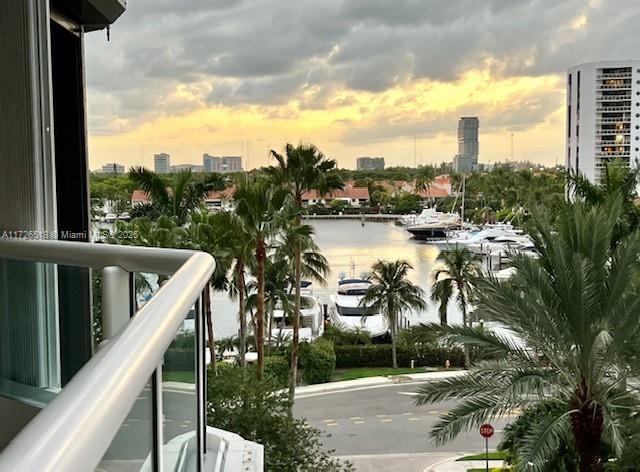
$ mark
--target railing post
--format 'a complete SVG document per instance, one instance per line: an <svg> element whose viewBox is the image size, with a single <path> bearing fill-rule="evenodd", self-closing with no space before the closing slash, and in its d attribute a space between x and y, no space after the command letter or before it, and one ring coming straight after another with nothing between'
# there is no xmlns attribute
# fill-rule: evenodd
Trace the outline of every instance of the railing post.
<svg viewBox="0 0 640 472"><path fill-rule="evenodd" d="M152 380L151 397L152 401L153 441L152 455L153 461L153 468L154 472L163 472L163 465L164 423L162 381L162 362L157 367L152 376Z"/></svg>
<svg viewBox="0 0 640 472"><path fill-rule="evenodd" d="M204 470L204 455L206 452L206 433L207 417L206 403L207 369L205 352L206 348L205 337L205 329L204 314L206 310L203 305L204 300L210 300L210 297L203 297L202 294L196 303L195 329L196 339L196 400L197 404L196 413L196 436L197 434L198 472ZM207 284L204 290L209 290L209 285Z"/></svg>
<svg viewBox="0 0 640 472"><path fill-rule="evenodd" d="M119 332L122 327L129 321L131 315L130 292L130 280L129 273L120 267L116 266L109 266L102 269L102 313L103 339L109 339Z"/></svg>

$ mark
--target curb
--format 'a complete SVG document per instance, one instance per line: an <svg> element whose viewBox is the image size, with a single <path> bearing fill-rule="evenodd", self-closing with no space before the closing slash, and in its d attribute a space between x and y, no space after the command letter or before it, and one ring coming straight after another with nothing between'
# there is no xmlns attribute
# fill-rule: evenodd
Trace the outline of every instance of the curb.
<svg viewBox="0 0 640 472"><path fill-rule="evenodd" d="M295 398L358 389L392 386L405 383L418 383L463 375L467 372L463 370L430 372L383 377L384 376L369 377L352 380L304 386L296 388Z"/></svg>

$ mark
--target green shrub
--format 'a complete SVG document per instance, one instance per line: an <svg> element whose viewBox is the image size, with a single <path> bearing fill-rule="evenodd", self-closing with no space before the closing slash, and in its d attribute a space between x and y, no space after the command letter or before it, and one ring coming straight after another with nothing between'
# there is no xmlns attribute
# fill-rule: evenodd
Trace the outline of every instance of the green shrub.
<svg viewBox="0 0 640 472"><path fill-rule="evenodd" d="M444 367L445 361L449 359L451 367L462 367L464 363L464 352L458 348L446 348L421 345L411 346L399 345L397 350L398 367L411 367L411 360L415 361L414 367ZM391 344L372 344L370 345L335 346L336 368L366 367L380 367L392 365Z"/></svg>
<svg viewBox="0 0 640 472"><path fill-rule="evenodd" d="M322 447L320 431L307 425L305 421L289 416L290 402L287 391L283 389L267 376L263 381L257 381L253 373L242 374L241 368L235 366L221 369L215 374L211 368L208 372L207 423L212 426L239 434L246 440L258 442L264 446L265 472L298 472L303 471L326 472L345 472L354 470L350 464L341 462L331 457L332 451L327 451Z"/></svg>
<svg viewBox="0 0 640 472"><path fill-rule="evenodd" d="M164 362L164 369L168 371L186 371L195 370L195 354L193 349L175 349L171 348L165 353Z"/></svg>
<svg viewBox="0 0 640 472"><path fill-rule="evenodd" d="M288 376L290 365L290 363L288 359L282 356L273 355L265 357L265 374L275 381L274 382L284 388L288 383Z"/></svg>
<svg viewBox="0 0 640 472"><path fill-rule="evenodd" d="M371 336L368 331L358 328L351 329L335 324L331 324L326 327L322 337L330 341L335 345L358 345L371 344L372 341Z"/></svg>
<svg viewBox="0 0 640 472"><path fill-rule="evenodd" d="M301 364L303 372L303 380L308 384L312 384L329 382L333 376L336 365L336 356L333 344L326 340L320 339L312 343L301 344Z"/></svg>

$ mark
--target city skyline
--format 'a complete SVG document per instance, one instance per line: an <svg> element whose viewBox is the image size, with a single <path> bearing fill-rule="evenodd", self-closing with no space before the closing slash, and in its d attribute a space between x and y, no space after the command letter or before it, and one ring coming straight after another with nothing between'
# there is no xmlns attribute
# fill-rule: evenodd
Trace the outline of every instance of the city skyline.
<svg viewBox="0 0 640 472"><path fill-rule="evenodd" d="M552 164L565 156L565 69L583 62L634 58L633 30L640 8L631 1L620 2L620 14L615 14L601 1L580 1L458 2L398 2L328 1L320 8L312 2L223 2L213 5L191 0L179 10L174 2L136 1L112 29L110 43L102 34L88 35L86 46L91 168L113 161L153 167L153 154L164 149L176 164L192 162L205 151L220 155L242 155L247 169L269 164L268 149L281 150L285 142L313 142L326 154L337 159L341 167L355 168L357 156L384 155L387 166L449 163L457 150L456 122L460 116L478 116L482 122L480 163L509 160L514 133L514 159ZM273 18L277 18L286 34L272 34ZM241 26L251 20L250 29ZM304 15L305 22L294 21Z"/></svg>

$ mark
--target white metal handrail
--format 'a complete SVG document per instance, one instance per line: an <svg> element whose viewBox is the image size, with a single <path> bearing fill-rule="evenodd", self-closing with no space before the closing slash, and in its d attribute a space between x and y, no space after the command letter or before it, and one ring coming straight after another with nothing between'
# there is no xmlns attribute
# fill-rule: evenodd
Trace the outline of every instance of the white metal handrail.
<svg viewBox="0 0 640 472"><path fill-rule="evenodd" d="M157 366L191 308L197 300L212 274L215 266L214 259L206 253L181 250L53 241L38 241L0 240L0 258L26 260L89 267L121 266L129 271L155 272L173 275L151 300L145 304L118 334L114 337L76 374L55 399L32 420L0 454L0 471L90 471L95 469Z"/></svg>

